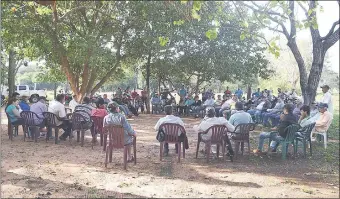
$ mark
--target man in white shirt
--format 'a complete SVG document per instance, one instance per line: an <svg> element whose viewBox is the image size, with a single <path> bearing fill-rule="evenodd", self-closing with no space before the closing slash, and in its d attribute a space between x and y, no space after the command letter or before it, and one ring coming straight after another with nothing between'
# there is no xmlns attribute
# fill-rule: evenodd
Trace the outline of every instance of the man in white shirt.
<svg viewBox="0 0 340 199"><path fill-rule="evenodd" d="M58 94L55 100L50 103L48 108L48 112L54 113L56 115L61 119L66 119L66 113L64 104L65 102L65 95L63 94ZM72 127L68 120L57 120L56 122L57 126L60 126L64 131L64 133L58 138L61 140L66 140L67 137L70 136Z"/></svg>
<svg viewBox="0 0 340 199"><path fill-rule="evenodd" d="M203 106L206 108L207 107L213 107L215 103L214 98L213 100L211 95L209 95L208 99L204 102Z"/></svg>
<svg viewBox="0 0 340 199"><path fill-rule="evenodd" d="M325 85L321 87L322 89L322 91L324 94L320 102L323 103L327 104L328 106L328 111L333 114L333 110L332 95L329 90L331 88L327 85Z"/></svg>
<svg viewBox="0 0 340 199"><path fill-rule="evenodd" d="M196 125L193 127L196 132L199 133L207 131L209 128L215 125L224 125L227 127L227 131L232 132L235 130L235 127L228 122L225 118L221 117L215 117L215 110L213 107L209 107L207 108L206 109L206 115L205 117L199 125L197 127ZM209 132L205 134L201 134L201 139L207 141L211 139L212 133L210 130ZM227 139L228 149L230 155L233 155L233 152L230 141L231 140ZM216 146L212 146L212 152L215 153L216 151Z"/></svg>
<svg viewBox="0 0 340 199"><path fill-rule="evenodd" d="M78 104L78 102L76 100L76 95L74 95L73 94L72 99L69 103L69 107L73 112L75 108Z"/></svg>
<svg viewBox="0 0 340 199"><path fill-rule="evenodd" d="M164 112L165 110L166 116L164 117L159 119L154 128L158 134L157 135L157 139L158 139L161 132L163 131L164 134L164 130L159 128L162 124L169 123L174 124L178 124L184 127L184 123L181 118L178 117L173 115L172 114L173 109L172 106L168 105L164 107ZM187 140L186 136L183 132L179 131L177 135L181 138L179 139L184 141ZM164 154L167 155L168 155L169 150L168 143L165 143L164 146ZM177 143L176 146L176 153L178 152L177 149Z"/></svg>

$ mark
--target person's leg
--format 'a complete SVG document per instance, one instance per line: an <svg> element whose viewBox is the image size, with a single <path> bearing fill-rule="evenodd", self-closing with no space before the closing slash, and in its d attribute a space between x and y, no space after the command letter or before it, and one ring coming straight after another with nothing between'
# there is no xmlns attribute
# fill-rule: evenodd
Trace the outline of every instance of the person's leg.
<svg viewBox="0 0 340 199"><path fill-rule="evenodd" d="M119 109L123 111L126 116L130 115L129 114L129 112L127 108L123 105L119 105Z"/></svg>
<svg viewBox="0 0 340 199"><path fill-rule="evenodd" d="M273 153L274 152L275 152L277 148L279 145L280 141L284 140L285 139L277 134L272 134L271 138L272 140L271 144L270 142L270 147Z"/></svg>
<svg viewBox="0 0 340 199"><path fill-rule="evenodd" d="M261 122L260 121L260 119L261 111L258 110L254 113L256 122L257 123Z"/></svg>
<svg viewBox="0 0 340 199"><path fill-rule="evenodd" d="M256 111L255 109L252 109L247 111L250 115L254 115Z"/></svg>
<svg viewBox="0 0 340 199"><path fill-rule="evenodd" d="M229 155L234 155L234 152L232 147L231 142L228 135L227 137L226 135L225 140L226 144L227 142L227 149L229 153Z"/></svg>
<svg viewBox="0 0 340 199"><path fill-rule="evenodd" d="M259 140L258 151L261 151L262 152L265 139L267 139L271 137L271 133L269 132L262 132L259 137Z"/></svg>
<svg viewBox="0 0 340 199"><path fill-rule="evenodd" d="M280 120L280 115L278 114L279 115L275 115L272 119L272 127L274 127L278 125Z"/></svg>
<svg viewBox="0 0 340 199"><path fill-rule="evenodd" d="M70 134L72 130L72 125L67 121L63 121L62 125L60 126L64 131L64 132L59 138L62 140L66 140L67 137L71 135Z"/></svg>

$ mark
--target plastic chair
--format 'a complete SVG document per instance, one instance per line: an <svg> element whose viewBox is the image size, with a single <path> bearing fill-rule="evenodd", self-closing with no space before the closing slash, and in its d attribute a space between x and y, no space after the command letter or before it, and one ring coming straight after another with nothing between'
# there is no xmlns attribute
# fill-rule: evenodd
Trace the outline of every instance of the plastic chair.
<svg viewBox="0 0 340 199"><path fill-rule="evenodd" d="M112 157L113 149L124 149L124 168L126 171L127 167L127 154L129 145L124 145L124 129L122 126L116 125L108 125L103 128L103 130L104 134L108 135L109 139L107 143L106 153L105 162L105 167L107 167L108 162L111 163L112 161ZM137 157L136 156L136 137L134 137L132 145L133 145L134 160L134 164L136 164Z"/></svg>
<svg viewBox="0 0 340 199"><path fill-rule="evenodd" d="M100 134L100 146L103 146L103 122L104 118L103 117L91 116L92 122L93 120L94 135L96 135L96 133ZM103 149L104 151L106 150L104 149Z"/></svg>
<svg viewBox="0 0 340 199"><path fill-rule="evenodd" d="M185 131L184 127L178 124L170 123L165 123L161 125L160 125L159 129L163 129L164 135L165 135L164 140L163 142L160 142L160 161L162 161L163 152L164 144L166 143L177 144L178 148L178 162L180 162L181 154L181 141L183 144L183 158L185 158L185 147L184 143L186 142L180 140L178 133L180 132L186 135L186 131Z"/></svg>
<svg viewBox="0 0 340 199"><path fill-rule="evenodd" d="M236 126L234 132L230 133L232 134L231 138L235 143L235 153L234 157L236 158L241 144L241 148L242 154L243 156L244 148L244 143L248 143L248 151L250 154L250 144L249 137L250 131L253 131L255 127L255 124L253 123L244 123Z"/></svg>
<svg viewBox="0 0 340 199"><path fill-rule="evenodd" d="M58 144L58 135L60 127L58 126L56 122L58 121L62 121L58 116L53 113L49 112L43 112L43 115L45 119L47 127L48 127L48 132L46 137L46 141L50 140L49 139L50 132L51 132L53 128L55 131L55 144Z"/></svg>
<svg viewBox="0 0 340 199"><path fill-rule="evenodd" d="M24 132L28 132L28 128L30 128L31 129L33 133L32 134L32 140L33 138L35 142L37 142L37 138L40 136L40 132L39 129L40 125L38 124L36 124L36 118L40 119L44 119L42 118L40 118L36 113L29 111L22 111L20 114L21 118L23 118L25 126L26 131ZM24 133L24 141L26 137L26 133Z"/></svg>
<svg viewBox="0 0 340 199"><path fill-rule="evenodd" d="M312 157L312 147L311 138L311 134L315 126L315 123L312 123L299 130L301 132L302 136L303 137L296 137L295 141L296 141L294 150L296 155L298 148L298 143L299 141L302 142L303 145L304 157L306 157L306 154L307 142L309 142L310 148L310 154Z"/></svg>
<svg viewBox="0 0 340 199"><path fill-rule="evenodd" d="M85 128L86 120L86 118L79 112L83 112L81 111L76 111L78 112L73 112L71 118L72 116L72 132L75 131L77 131L77 142L79 142L81 138L81 147L83 147L84 143L85 135L85 131L90 129L93 127ZM81 132L81 136L80 134ZM93 134L92 135L93 137Z"/></svg>
<svg viewBox="0 0 340 199"><path fill-rule="evenodd" d="M311 133L311 138L313 135L314 134L322 136L324 140L323 139L324 143L324 147L326 150L327 146L327 140L328 142L327 132L332 122L333 118L327 123L326 128L327 129L323 132L317 132L314 127L313 131Z"/></svg>
<svg viewBox="0 0 340 199"><path fill-rule="evenodd" d="M296 131L297 133L300 128L300 125L296 124L293 124L289 126L284 130L287 131L287 135L285 139L281 141L280 140L280 144L282 144L282 159L285 160L287 155L288 147L291 144L293 144L294 148L295 149L295 143ZM295 156L295 151L294 149L294 154Z"/></svg>
<svg viewBox="0 0 340 199"><path fill-rule="evenodd" d="M10 122L10 118L7 112L6 111L6 115L8 119L8 132L9 138L12 142L13 140L13 136L17 136L18 134L18 130L20 125L14 125ZM24 127L23 128L24 130ZM25 137L24 138L25 140Z"/></svg>
<svg viewBox="0 0 340 199"><path fill-rule="evenodd" d="M212 144L216 144L217 146L217 159L219 156L219 147L221 146L222 148L223 160L225 160L225 153L226 147L225 138L227 130L227 127L224 125L216 125L212 126L204 132L202 132L198 133L198 137L196 155L196 159L198 156L200 142L204 142L205 144L206 151L207 155L207 162L209 162L211 147ZM206 134L210 131L212 135L211 136L210 140L203 140L201 137L202 134Z"/></svg>

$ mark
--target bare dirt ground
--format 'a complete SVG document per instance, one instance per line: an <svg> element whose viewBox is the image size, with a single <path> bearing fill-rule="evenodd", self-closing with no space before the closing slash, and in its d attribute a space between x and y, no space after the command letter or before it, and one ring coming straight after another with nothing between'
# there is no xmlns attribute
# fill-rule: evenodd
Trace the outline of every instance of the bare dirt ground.
<svg viewBox="0 0 340 199"><path fill-rule="evenodd" d="M190 147L186 152L186 158L182 159L181 163L177 163L174 146L170 146L169 156L159 161L159 142L155 139L156 134L153 128L156 122L161 116L149 115L142 115L129 121L138 134L137 143L137 165L129 163L127 172L123 170L123 151L115 151L113 155L113 162L105 170L104 163L105 154L99 145L91 148L91 139L88 131L85 146L81 147L75 140L71 143L67 141L55 145L53 140L46 143L42 138L37 143L24 141L21 129L18 136L11 142L7 137L7 125L1 126L1 196L8 198L14 197L19 198L35 197L44 198L95 198L151 197L224 198L231 197L282 198L286 197L293 198L339 198L339 171L332 163L326 162L322 155L317 154L305 159L301 157L289 157L286 161L282 161L279 154L270 158L266 156L257 156L247 153L233 162L214 159L209 164L205 162L204 155L200 154L198 159L194 159L197 139L197 134L192 130L192 126L199 123L199 119L186 118L185 120ZM258 133L253 133L251 149L257 148ZM313 150L322 150L321 145ZM2 124L8 122L3 120ZM329 145L340 143L336 142Z"/></svg>

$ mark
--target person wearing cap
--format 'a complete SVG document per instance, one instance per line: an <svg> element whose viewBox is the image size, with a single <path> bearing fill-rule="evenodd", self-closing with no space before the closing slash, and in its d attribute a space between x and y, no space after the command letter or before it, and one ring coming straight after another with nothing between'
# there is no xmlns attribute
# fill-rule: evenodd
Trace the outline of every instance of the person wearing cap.
<svg viewBox="0 0 340 199"><path fill-rule="evenodd" d="M313 133L320 132L326 132L328 129L332 121L333 117L332 113L331 113L326 109L328 109L328 105L325 103L321 103L318 105L319 113L320 111L320 116L318 120L315 123L315 127L312 132L312 140L314 140L313 135Z"/></svg>
<svg viewBox="0 0 340 199"><path fill-rule="evenodd" d="M128 158L128 162L132 162L134 159L133 155L132 157L131 154L131 146L135 136L136 138L136 133L128 122L126 118L123 114L119 113L120 112L118 104L113 102L110 102L108 105L109 114L104 117L103 126L116 125L121 125L124 129L124 145L127 146L128 146L128 155L127 153Z"/></svg>
<svg viewBox="0 0 340 199"><path fill-rule="evenodd" d="M30 107L27 102L28 98L28 96L24 94L21 96L21 99L19 103L19 106L22 111L30 111Z"/></svg>
<svg viewBox="0 0 340 199"><path fill-rule="evenodd" d="M232 132L235 130L235 127L226 120L225 118L221 117L215 117L215 109L212 107L207 107L206 110L206 116L198 126L195 125L193 128L197 133L201 133L206 131L211 127L215 125L224 125L227 127L227 131ZM207 141L208 141L211 139L212 133L210 130L209 132L205 134L201 134L201 139ZM233 155L233 151L231 147L231 145L229 139L225 140L228 142L228 150L230 155ZM216 146L213 146L212 148L212 152L215 153L216 151Z"/></svg>
<svg viewBox="0 0 340 199"><path fill-rule="evenodd" d="M279 142L285 139L288 132L286 131L286 127L287 127L292 124L296 124L297 123L296 118L293 114L293 105L291 104L285 104L284 107L283 112L284 113L280 115L280 123L278 127L276 128L271 128L272 132L262 132L259 137L259 142L258 149L254 150L254 153L257 154L262 153L265 138L266 139L272 138L272 141L270 144L270 148L269 153L274 152L275 152L277 147L278 147Z"/></svg>
<svg viewBox="0 0 340 199"><path fill-rule="evenodd" d="M320 102L322 103L326 103L328 105L328 109L327 109L329 112L333 114L333 110L332 95L329 90L330 90L330 87L327 85L325 85L320 88L322 88L323 96Z"/></svg>
<svg viewBox="0 0 340 199"><path fill-rule="evenodd" d="M164 107L164 110L166 114L166 116L159 119L154 128L157 133L157 137L159 137L159 135L161 132L162 130L164 133L164 129L159 129L159 128L162 124L169 123L174 124L178 124L184 127L184 123L182 119L179 117L173 115L173 110L172 106L168 105ZM178 133L178 137L179 135L181 141L184 141L186 136L183 132L179 131ZM168 143L165 143L164 146L164 154L167 155L169 151ZM177 151L177 144L176 146L176 153Z"/></svg>
<svg viewBox="0 0 340 199"><path fill-rule="evenodd" d="M45 128L44 115L43 117L43 112L47 112L46 99L45 97L41 96L40 95L37 102L31 105L30 110L32 112L36 113L38 117L38 118L34 116L35 124L39 124L40 128L40 131L45 131L44 126ZM51 139L54 139L52 138L54 137L50 136Z"/></svg>

